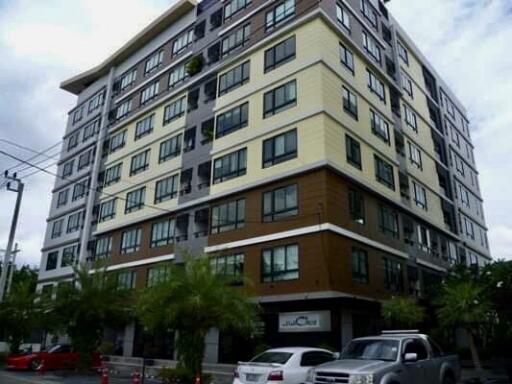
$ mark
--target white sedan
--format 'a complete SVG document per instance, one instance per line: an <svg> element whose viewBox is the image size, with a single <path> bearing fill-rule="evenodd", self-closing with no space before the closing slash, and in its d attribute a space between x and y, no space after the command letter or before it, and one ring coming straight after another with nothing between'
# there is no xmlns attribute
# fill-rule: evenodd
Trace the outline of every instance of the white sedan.
<svg viewBox="0 0 512 384"><path fill-rule="evenodd" d="M306 382L308 371L313 367L334 360L336 356L333 352L324 349L301 347L291 347L289 348L282 348L270 349L255 357L250 362L239 362L234 374L234 380L233 384L263 384L267 383L276 384L298 384Z"/></svg>

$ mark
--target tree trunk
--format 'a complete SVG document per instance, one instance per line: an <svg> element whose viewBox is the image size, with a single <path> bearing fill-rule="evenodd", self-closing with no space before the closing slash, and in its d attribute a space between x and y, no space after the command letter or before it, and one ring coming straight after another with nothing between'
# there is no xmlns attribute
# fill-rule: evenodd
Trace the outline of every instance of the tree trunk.
<svg viewBox="0 0 512 384"><path fill-rule="evenodd" d="M177 345L178 347L179 359L185 368L195 375L197 374L202 375L202 365L205 347L205 333L201 331L187 331L179 330Z"/></svg>
<svg viewBox="0 0 512 384"><path fill-rule="evenodd" d="M483 371L480 359L476 345L474 337L472 330L468 329L467 328L466 332L468 336L468 340L471 354L474 367L479 378L483 379Z"/></svg>

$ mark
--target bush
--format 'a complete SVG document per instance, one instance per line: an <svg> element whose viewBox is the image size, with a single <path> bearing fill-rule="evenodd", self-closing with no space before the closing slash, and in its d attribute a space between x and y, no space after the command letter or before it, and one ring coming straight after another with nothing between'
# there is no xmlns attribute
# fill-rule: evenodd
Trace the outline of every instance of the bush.
<svg viewBox="0 0 512 384"><path fill-rule="evenodd" d="M202 55L198 55L191 59L186 65L186 69L189 76L193 76L201 71L204 63L204 59Z"/></svg>
<svg viewBox="0 0 512 384"><path fill-rule="evenodd" d="M194 383L195 379L195 375L185 368L181 366L174 368L162 368L157 376L158 378L162 379L163 383L168 384L183 384ZM211 375L203 374L201 378L201 382L206 384L211 382Z"/></svg>

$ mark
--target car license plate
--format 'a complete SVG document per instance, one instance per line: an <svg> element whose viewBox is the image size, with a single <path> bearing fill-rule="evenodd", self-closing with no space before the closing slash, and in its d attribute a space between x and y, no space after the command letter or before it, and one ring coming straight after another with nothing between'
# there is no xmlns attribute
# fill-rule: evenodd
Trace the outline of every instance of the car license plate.
<svg viewBox="0 0 512 384"><path fill-rule="evenodd" d="M255 382L257 382L259 379L260 375L256 374L246 374L246 381Z"/></svg>

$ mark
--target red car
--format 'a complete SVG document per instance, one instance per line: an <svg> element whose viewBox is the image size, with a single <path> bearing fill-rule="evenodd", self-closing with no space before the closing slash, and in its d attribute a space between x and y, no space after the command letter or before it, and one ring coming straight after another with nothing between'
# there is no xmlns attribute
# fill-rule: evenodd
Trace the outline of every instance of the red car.
<svg viewBox="0 0 512 384"><path fill-rule="evenodd" d="M73 352L71 346L66 344L57 344L38 352L33 352L30 350L11 355L7 359L7 369L24 370L29 370L36 371L42 368L42 364L44 361L44 370L51 370L74 369L79 358L79 354L77 352ZM93 353L92 368L97 368L101 367L101 359L99 353Z"/></svg>

